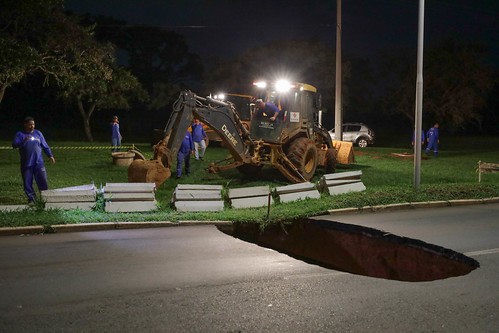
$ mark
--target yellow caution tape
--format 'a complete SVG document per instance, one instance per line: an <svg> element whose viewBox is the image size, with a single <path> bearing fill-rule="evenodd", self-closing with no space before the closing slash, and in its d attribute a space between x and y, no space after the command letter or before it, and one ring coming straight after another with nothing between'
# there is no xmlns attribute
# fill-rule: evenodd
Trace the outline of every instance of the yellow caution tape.
<svg viewBox="0 0 499 333"><path fill-rule="evenodd" d="M135 145L131 145L133 146L97 146L77 147L69 147L57 146L51 147L50 146L51 150L56 149L136 149ZM9 147L1 147L0 145L0 150L4 150L13 149L15 148Z"/></svg>

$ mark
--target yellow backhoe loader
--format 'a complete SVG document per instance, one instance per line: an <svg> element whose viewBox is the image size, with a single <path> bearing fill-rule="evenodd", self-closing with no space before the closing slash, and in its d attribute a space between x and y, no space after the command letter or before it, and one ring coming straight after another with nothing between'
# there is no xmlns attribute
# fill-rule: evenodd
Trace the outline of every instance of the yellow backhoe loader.
<svg viewBox="0 0 499 333"><path fill-rule="evenodd" d="M259 94L255 93L256 98L261 97L262 101L278 106L279 110L277 118L258 116L253 112L249 130L240 118L233 103L225 102L208 97L201 97L190 91L182 91L173 108L173 112L164 131L165 137L153 146L155 156L150 160L136 159L128 168L128 182L155 182L157 187L172 175L170 171L182 141L193 119L197 118L216 132L232 155L217 164L211 163L207 171L216 173L227 169L236 168L243 173L258 174L265 164L277 169L290 181L295 183L308 181L314 176L317 166L325 167L325 173L334 173L336 166L338 151L343 155L341 163L350 163L354 161L352 145L346 142L335 142L336 149L327 130L320 123L320 98L315 87L307 84L292 82L273 83L260 81L254 85L263 88Z"/></svg>

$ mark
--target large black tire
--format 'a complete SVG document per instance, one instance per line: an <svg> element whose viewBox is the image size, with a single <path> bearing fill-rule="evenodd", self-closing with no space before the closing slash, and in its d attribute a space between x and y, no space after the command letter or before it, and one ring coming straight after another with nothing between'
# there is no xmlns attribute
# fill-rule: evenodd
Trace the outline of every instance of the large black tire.
<svg viewBox="0 0 499 333"><path fill-rule="evenodd" d="M326 174L333 173L335 172L336 168L337 155L337 151L333 148L329 148L326 152L325 156L325 160L324 169Z"/></svg>
<svg viewBox="0 0 499 333"><path fill-rule="evenodd" d="M290 144L287 154L288 159L295 165L303 177L308 181L314 176L316 170L317 164L317 148L314 141L310 139L301 137L295 140Z"/></svg>

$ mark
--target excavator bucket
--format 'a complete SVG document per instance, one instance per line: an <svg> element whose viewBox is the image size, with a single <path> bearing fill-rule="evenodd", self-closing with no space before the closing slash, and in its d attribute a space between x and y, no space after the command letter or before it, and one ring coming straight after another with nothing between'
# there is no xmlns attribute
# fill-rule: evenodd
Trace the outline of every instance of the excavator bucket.
<svg viewBox="0 0 499 333"><path fill-rule="evenodd" d="M167 179L171 176L171 172L169 168L164 167L161 161L157 160L136 160L128 167L128 182L139 182L156 183L156 190Z"/></svg>
<svg viewBox="0 0 499 333"><path fill-rule="evenodd" d="M337 141L333 140L333 145L337 152L337 163L344 164L350 164L355 163L355 158L353 148L353 143L351 142L341 141Z"/></svg>
<svg viewBox="0 0 499 333"><path fill-rule="evenodd" d="M155 153L154 158L149 160L139 159L134 160L128 169L128 182L139 182L156 183L156 190L167 179L172 175L169 167L165 167L165 163L171 166L171 158L169 158L169 150L165 149L165 145L164 141L162 141L153 147Z"/></svg>

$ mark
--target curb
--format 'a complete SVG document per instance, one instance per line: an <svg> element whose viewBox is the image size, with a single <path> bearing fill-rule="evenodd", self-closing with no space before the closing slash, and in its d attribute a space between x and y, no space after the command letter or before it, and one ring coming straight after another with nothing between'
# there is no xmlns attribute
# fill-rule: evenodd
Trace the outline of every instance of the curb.
<svg viewBox="0 0 499 333"><path fill-rule="evenodd" d="M394 204L371 206L367 206L356 208L348 208L332 210L328 210L328 215L335 215L353 213L366 213L379 212L401 210L405 209L428 208L432 208L453 206L454 207L468 205L475 205L482 204L499 203L499 197L493 197L495 198L479 199L471 199L451 200L443 201L421 202Z"/></svg>
<svg viewBox="0 0 499 333"><path fill-rule="evenodd" d="M223 226L232 225L232 221L204 221L187 220L175 222L164 221L142 222L114 222L92 223L57 225L53 225L46 229L42 226L10 227L0 227L0 236L8 236L36 234L47 232L59 233L113 230L138 229L149 228L188 226L203 225L210 225ZM435 208L440 207L472 205L499 203L499 197L483 199L471 199L425 202L404 203L372 206L366 206L358 208L345 208L332 210L328 210L328 215L333 215L357 213L370 213L421 208Z"/></svg>
<svg viewBox="0 0 499 333"><path fill-rule="evenodd" d="M43 226L28 226L26 227L4 227L0 228L0 236L10 236L14 235L33 234L38 234L43 232L44 230Z"/></svg>
<svg viewBox="0 0 499 333"><path fill-rule="evenodd" d="M4 227L0 228L0 236L15 236L46 233L63 233L76 232L99 231L114 230L137 229L171 227L183 226L206 225L214 225L219 226L228 225L232 225L232 221L179 221L175 223L167 221L141 222L114 222L92 223L71 224L61 225L52 225L46 228L42 226L12 227Z"/></svg>

